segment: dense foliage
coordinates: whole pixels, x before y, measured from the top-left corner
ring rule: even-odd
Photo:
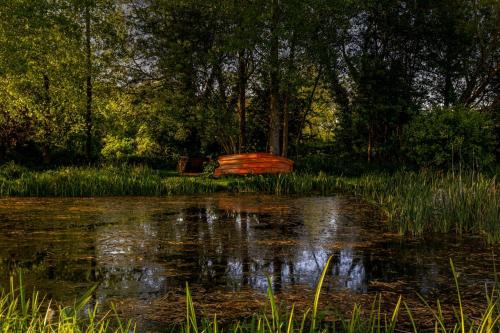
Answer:
[[[415,117],[406,130],[405,135],[408,159],[421,167],[433,167],[459,169],[462,165],[477,169],[492,165],[495,159],[495,138],[493,128],[493,122],[485,115],[469,108],[459,107],[452,109],[434,109],[429,112],[422,113]]]
[[[296,157],[305,154],[312,143],[328,143],[329,151],[321,150],[321,154],[335,154],[345,159],[381,164],[410,163],[422,166],[447,167],[460,151],[465,164],[491,165],[498,158],[499,54],[498,7],[495,0],[465,1],[359,1],[294,0],[286,1],[114,0],[56,1],[5,0],[0,5],[0,161],[16,160],[31,165],[91,162],[98,160],[123,161],[174,161],[182,154],[202,155],[250,151],[266,151]],[[455,116],[446,110],[461,110]]]

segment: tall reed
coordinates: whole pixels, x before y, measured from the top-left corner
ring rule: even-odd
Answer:
[[[393,175],[368,175],[344,184],[344,188],[359,196],[369,200],[380,206],[387,216],[389,224],[403,234],[409,234],[420,236],[428,232],[439,232],[443,233],[454,232],[458,234],[468,233],[485,235],[490,243],[500,243],[500,195],[498,194],[499,184],[495,178],[489,178],[481,174],[473,173],[458,175],[450,173],[442,175],[428,172],[413,173],[405,172],[400,172]]]
[[[183,177],[164,177],[160,171],[141,166],[128,166],[118,167],[108,166],[101,168],[91,168],[71,167],[41,172],[26,171],[14,177],[8,177],[0,173],[0,196],[55,196],[59,197],[82,196],[110,196],[121,195],[158,196],[178,194],[186,194],[209,193],[221,190],[222,184],[211,178]]]

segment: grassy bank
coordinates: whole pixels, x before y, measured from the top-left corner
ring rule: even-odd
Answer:
[[[7,165],[0,168],[0,196],[108,196],[125,195],[162,196],[180,194],[201,194],[225,191],[230,192],[254,192],[261,193],[311,195],[311,194],[328,195],[341,192],[353,194],[373,202],[384,211],[388,225],[402,234],[421,236],[429,232],[468,234],[482,234],[492,243],[500,243],[500,196],[498,192],[500,185],[495,178],[475,173],[459,174],[439,174],[431,172],[400,172],[392,174],[371,174],[354,178],[321,174],[295,174],[275,176],[255,176],[215,179],[207,176],[197,177],[179,177],[172,174],[144,167],[121,167],[85,168],[70,167],[40,172],[35,172],[13,165]]]
[[[108,166],[101,168],[67,167],[54,170],[35,172],[21,168],[17,169],[13,167],[0,172],[0,196],[45,196],[52,197],[97,196],[114,196],[125,195],[148,196],[162,196],[178,194],[187,194],[210,193],[227,189],[225,182],[208,178],[194,177],[176,177],[169,173],[165,173],[145,167],[134,167],[126,166],[120,167]]]
[[[500,312],[499,293],[495,290],[487,292],[483,308],[473,311],[480,316],[469,316],[462,303],[457,274],[451,264],[457,292],[457,305],[438,303],[431,305],[422,298],[422,303],[427,310],[423,315],[420,311],[418,316],[400,296],[392,310],[387,310],[381,306],[381,297],[376,297],[371,307],[365,308],[354,304],[350,315],[339,314],[327,317],[319,302],[322,285],[328,270],[329,259],[320,277],[310,307],[300,313],[295,312],[293,304],[278,303],[270,287],[267,292],[268,305],[251,318],[236,322],[220,324],[217,318],[204,318],[196,309],[188,287],[186,284],[186,310],[185,323],[177,326],[165,327],[165,331],[189,333],[216,333],[220,332],[241,333],[290,333],[343,332],[347,333],[382,332],[388,333],[399,332],[420,332],[427,331],[433,326],[435,332],[488,333],[500,330]],[[101,313],[96,305],[90,305],[91,291],[71,307],[55,307],[48,301],[41,301],[38,293],[34,292],[31,297],[27,297],[23,288],[15,289],[12,277],[10,289],[0,294],[0,332],[43,332],[74,333],[78,332],[99,333],[113,332],[117,333],[134,332],[136,327],[129,321],[125,321],[113,312]]]
[[[107,166],[99,168],[68,167],[44,171],[34,171],[11,164],[0,167],[0,196],[24,196],[31,197],[36,196],[51,197],[100,196],[116,196],[125,195],[148,196],[160,196],[190,194],[201,194],[226,191],[231,192],[253,192],[279,194],[300,194],[304,195],[317,194],[324,195],[336,193],[341,178],[323,175],[301,175],[259,176],[233,177],[216,179],[208,176],[189,177],[179,176],[175,173],[162,171],[140,166]]]
[[[383,211],[387,222],[392,229],[402,234],[420,237],[428,233],[437,233],[476,234],[485,236],[489,243],[500,243],[500,184],[496,178],[476,173],[456,174],[451,173],[441,174],[430,172],[399,172],[392,174],[372,174],[353,178],[324,175],[300,175],[294,174],[275,177],[251,177],[233,181],[230,185],[237,191],[262,192],[280,194],[316,194],[327,195],[341,192],[355,195],[375,204]]]

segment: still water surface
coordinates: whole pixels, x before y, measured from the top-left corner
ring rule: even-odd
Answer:
[[[480,297],[485,284],[494,284],[493,263],[500,267],[497,257],[498,248],[487,247],[480,239],[456,239],[447,237],[419,240],[407,240],[387,231],[375,208],[350,197],[290,197],[218,194],[209,196],[181,196],[165,198],[134,197],[86,198],[0,198],[0,284],[5,286],[11,273],[24,268],[27,287],[35,286],[49,297],[64,302],[80,295],[97,283],[94,299],[105,304],[112,300],[126,314],[138,320],[140,324],[168,321],[183,315],[182,296],[186,281],[193,290],[197,304],[210,312],[228,312],[228,307],[239,316],[253,312],[263,301],[267,285],[267,276],[271,276],[274,292],[291,302],[309,301],[317,279],[328,257],[333,256],[325,287],[323,302],[340,304],[344,301],[347,307],[369,295],[380,293],[413,297],[418,293],[430,298],[452,297],[454,293],[449,266],[450,256],[462,273],[461,280],[466,298],[473,301]]]

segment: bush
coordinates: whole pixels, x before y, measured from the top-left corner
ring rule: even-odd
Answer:
[[[218,161],[217,159],[213,159],[208,162],[204,163],[203,170],[203,174],[207,176],[211,176],[214,174],[215,170],[219,165]]]
[[[363,161],[356,160],[344,153],[345,154],[333,154],[329,155],[323,154],[314,154],[302,156],[295,160],[294,169],[297,173],[304,174],[317,174],[320,172],[324,172],[328,174],[351,176],[358,176],[367,171],[369,166]]]
[[[461,107],[453,108],[435,108],[414,118],[405,131],[405,152],[408,160],[420,167],[443,169],[449,169],[453,167],[472,168],[485,168],[493,166],[495,158],[494,153],[496,145],[493,129],[493,122],[484,114],[470,108]]]
[[[101,153],[104,159],[110,161],[121,161],[126,159],[132,155],[134,151],[134,140],[130,138],[120,138],[111,135],[107,135],[104,139],[104,146],[101,151]]]
[[[12,161],[11,161],[0,166],[0,178],[3,177],[7,179],[15,179],[20,178],[23,174],[28,172],[27,168],[23,166],[21,166]]]

